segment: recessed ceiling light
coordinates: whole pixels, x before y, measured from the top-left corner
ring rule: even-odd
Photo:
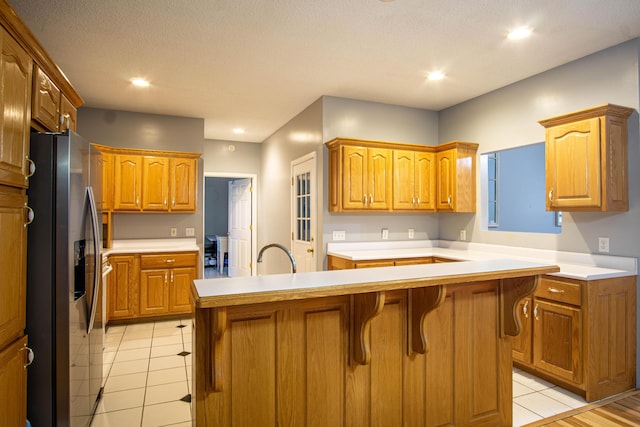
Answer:
[[[131,81],[132,84],[138,87],[147,87],[151,84],[148,81],[142,78],[133,78]]]
[[[437,80],[442,80],[445,76],[445,74],[443,72],[439,71],[436,71],[432,72],[427,75],[427,79],[430,80],[434,81]]]
[[[243,134],[245,133],[245,129],[241,128],[234,128],[233,131],[234,134]]]
[[[515,40],[523,39],[529,37],[532,33],[532,29],[528,27],[518,27],[507,34],[508,39]]]

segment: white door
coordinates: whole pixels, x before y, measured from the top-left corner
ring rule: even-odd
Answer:
[[[316,164],[315,153],[311,153],[292,162],[292,245],[292,250],[297,266],[297,272],[307,272],[316,270],[316,246],[314,237],[316,224]]]
[[[252,191],[251,178],[234,180],[229,182],[229,188],[228,249],[228,274],[230,277],[239,276],[251,276],[252,221],[251,192]]]

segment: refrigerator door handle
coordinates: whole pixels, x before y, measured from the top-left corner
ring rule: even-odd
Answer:
[[[95,201],[95,199],[92,188],[90,186],[86,188],[89,204],[93,233],[94,264],[93,289],[90,305],[89,321],[87,327],[87,333],[89,333],[93,328],[97,306],[100,281],[100,271],[101,267],[100,260],[100,244],[98,222],[97,211]]]

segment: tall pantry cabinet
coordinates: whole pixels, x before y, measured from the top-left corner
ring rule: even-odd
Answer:
[[[33,355],[28,346],[28,338],[25,334],[26,322],[26,263],[28,225],[32,217],[27,198],[28,179],[34,169],[29,157],[30,132],[32,128],[41,131],[60,131],[75,123],[76,109],[83,101],[30,31],[20,19],[6,0],[0,0],[0,103],[2,110],[0,114],[0,382],[0,427],[26,426],[27,369]],[[34,116],[33,111],[42,114],[40,119]],[[43,358],[49,355],[38,355]]]

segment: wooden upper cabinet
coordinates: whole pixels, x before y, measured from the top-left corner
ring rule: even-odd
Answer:
[[[60,119],[58,125],[58,131],[63,132],[68,129],[75,132],[77,128],[77,110],[73,104],[63,95],[61,95],[60,104]]]
[[[164,157],[144,156],[142,160],[143,165],[142,180],[143,184],[142,199],[142,209],[148,211],[164,211],[168,210],[169,204],[169,159]]]
[[[2,128],[0,136],[0,184],[26,188],[28,184],[29,162],[28,163],[30,132],[32,77],[33,62],[31,58],[26,52],[5,30],[0,27],[0,44],[1,48],[0,69],[0,78],[2,82],[0,86],[0,95],[1,107],[0,117]]]
[[[546,206],[548,211],[628,211],[628,139],[627,120],[634,109],[608,104],[600,106],[539,121],[546,129],[545,155],[546,159],[546,185],[547,195]]]
[[[462,142],[452,142],[439,146],[436,155],[436,178],[437,182],[436,201],[436,210],[446,212],[475,212],[476,206],[476,162],[477,144]]]
[[[435,210],[435,153],[406,150],[393,150],[393,210],[412,210],[431,211]]]
[[[117,148],[94,144],[103,155],[103,211],[147,212],[195,212],[197,208],[198,172],[198,163],[199,153],[174,152]]]
[[[32,119],[40,123],[47,131],[58,131],[59,122],[61,91],[45,73],[37,65],[34,68],[33,90],[32,111]]]
[[[170,161],[170,205],[169,210],[174,211],[195,211],[197,206],[197,159],[177,158],[172,158]]]
[[[329,212],[352,211],[428,211],[475,212],[475,168],[477,144],[456,141],[438,146],[430,146],[339,138],[326,142],[329,152]]]
[[[139,211],[141,208],[142,182],[142,157],[135,155],[124,155],[118,154],[114,156],[114,194],[113,207],[114,211]]]

